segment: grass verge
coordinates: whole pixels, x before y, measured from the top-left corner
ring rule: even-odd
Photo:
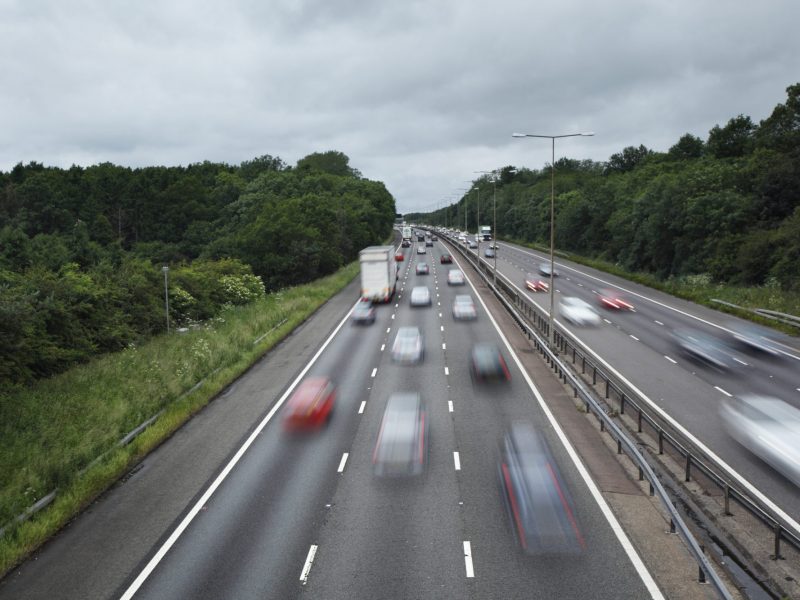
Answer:
[[[246,306],[232,307],[199,328],[179,335],[159,336],[142,345],[108,355],[27,388],[0,391],[0,524],[7,527],[0,541],[0,576],[19,563],[170,435],[336,293],[342,290],[359,273],[357,261],[324,279],[281,291]],[[16,523],[14,518],[53,489],[58,491],[53,503],[24,522]],[[157,420],[127,446],[117,445],[122,436],[163,409]]]

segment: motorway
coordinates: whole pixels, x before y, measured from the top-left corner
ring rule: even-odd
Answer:
[[[780,356],[775,357],[765,353],[740,351],[736,357],[736,368],[726,370],[716,369],[700,364],[681,354],[672,340],[671,330],[689,328],[721,338],[729,336],[731,327],[747,324],[742,320],[558,257],[555,268],[561,273],[555,280],[556,323],[581,345],[642,392],[648,399],[696,439],[698,447],[703,445],[729,467],[744,486],[754,491],[783,514],[786,522],[800,536],[800,505],[797,486],[737,443],[723,428],[719,416],[720,406],[732,396],[754,394],[778,397],[800,409],[800,344],[796,338],[785,338]],[[535,303],[545,315],[549,313],[549,294],[545,293],[526,290],[525,281],[527,274],[538,280],[537,266],[550,260],[547,255],[501,241],[497,255],[498,275]],[[599,327],[577,327],[559,318],[559,297],[576,296],[598,307],[597,294],[602,289],[619,289],[634,305],[635,311],[608,311],[597,308],[604,320]],[[482,258],[489,266],[494,265],[493,260]]]
[[[152,491],[136,490],[138,472],[108,494],[132,514],[145,502],[153,516],[136,523],[108,506],[108,497],[77,520],[72,529],[95,528],[72,546],[68,529],[37,556],[0,584],[0,598],[321,598],[543,598],[566,597],[624,598],[662,597],[567,442],[549,420],[530,378],[522,373],[511,349],[469,283],[465,288],[446,285],[446,267],[438,263],[444,247],[439,242],[423,256],[407,250],[394,303],[379,308],[372,326],[353,326],[347,318],[332,324],[325,345],[309,347],[302,331],[256,369],[262,383],[271,371],[277,378],[293,374],[289,386],[263,388],[246,377],[200,415],[198,425],[222,439],[227,433],[218,428],[230,410],[256,395],[265,407],[245,436],[215,451],[217,440],[208,440],[214,474],[199,485],[179,482],[205,454],[196,445],[184,451],[182,462],[161,463],[185,441],[179,433],[146,461],[145,469],[163,469],[162,482],[176,481],[177,500],[164,488],[155,502]],[[586,548],[580,556],[525,555],[517,548],[498,482],[498,446],[511,421],[529,422],[546,437],[569,494]],[[427,468],[418,478],[385,480],[373,476],[372,455],[383,410],[390,393],[406,390],[419,392],[426,404],[430,432]],[[337,405],[329,425],[314,435],[288,434],[281,426],[281,405],[299,380],[313,375],[330,376],[338,385]],[[468,370],[470,349],[478,342],[494,342],[501,348],[511,371],[511,382],[483,387],[472,383]],[[398,326],[417,324],[425,336],[425,358],[420,365],[397,365],[388,352]],[[455,322],[450,311],[456,293],[471,293],[480,314],[475,322]],[[433,306],[412,308],[407,301],[412,285],[428,285],[433,295]],[[414,263],[423,258],[431,267],[430,275],[415,275]],[[129,543],[113,536],[114,527],[127,527]],[[159,512],[161,502],[180,508],[177,514]],[[288,349],[294,343],[306,362],[297,362]],[[115,543],[103,543],[103,526]]]

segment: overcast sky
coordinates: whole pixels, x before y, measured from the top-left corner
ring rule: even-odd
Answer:
[[[551,160],[548,140],[512,139],[512,132],[551,134],[594,131],[595,137],[557,141],[556,156],[602,161],[627,146],[642,144],[664,152],[687,131],[705,139],[710,128],[742,113],[758,122],[786,99],[785,87],[800,81],[799,0],[630,0],[537,2],[520,0],[469,1],[241,0],[223,2],[0,0],[0,171],[31,161],[64,167],[110,161],[123,166],[182,165],[209,160],[235,164],[268,153],[292,164],[312,151],[341,150],[366,178],[384,181],[400,212],[429,210],[458,195],[480,171],[511,165],[540,169]]]

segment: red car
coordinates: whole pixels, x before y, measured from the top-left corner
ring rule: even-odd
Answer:
[[[288,401],[285,411],[284,422],[284,428],[288,430],[319,428],[330,419],[335,400],[336,388],[328,377],[313,377],[303,381],[297,388]]]
[[[526,279],[526,287],[530,290],[534,292],[545,292],[549,291],[549,284],[545,281],[530,277]]]
[[[401,253],[397,253],[395,256],[395,260],[398,262],[400,262],[404,261],[404,255]]]
[[[448,254],[442,254],[440,258],[440,263],[443,264],[451,264],[452,262],[452,257]]]
[[[617,310],[634,310],[634,306],[629,302],[618,292],[614,290],[607,290],[601,290],[597,295],[597,299],[600,305],[605,308]]]

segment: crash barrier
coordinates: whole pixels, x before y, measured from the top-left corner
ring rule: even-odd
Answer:
[[[716,482],[725,481],[703,458],[694,453],[671,432],[645,409],[645,402],[616,382],[603,370],[598,367],[591,357],[560,332],[555,330],[555,351],[548,347],[548,316],[501,277],[495,279],[493,269],[455,240],[447,238],[453,248],[480,273],[484,281],[531,341],[535,349],[540,352],[561,380],[572,388],[575,397],[580,398],[587,410],[598,418],[601,431],[607,431],[617,443],[617,453],[626,455],[638,466],[639,480],[648,479],[650,494],[657,496],[670,517],[670,531],[681,536],[698,566],[698,581],[702,583],[710,581],[721,598],[733,598],[695,538],[689,530],[652,468],[633,440],[624,432],[604,406],[598,402],[581,377],[592,371],[592,385],[596,386],[598,379],[605,384],[605,397],[608,401],[616,394],[619,414],[624,414],[626,409],[637,411],[640,433],[644,423],[650,424],[657,433],[659,444],[659,454],[663,453],[665,444],[670,444],[685,457],[687,482],[694,466],[710,476]],[[779,521],[769,514],[733,485],[725,482],[726,514],[731,499],[742,503],[745,508],[781,529],[776,531],[776,554],[779,554],[780,540],[799,541],[792,534],[779,525]],[[581,376],[563,360],[571,356],[573,366],[580,360],[582,367]]]

